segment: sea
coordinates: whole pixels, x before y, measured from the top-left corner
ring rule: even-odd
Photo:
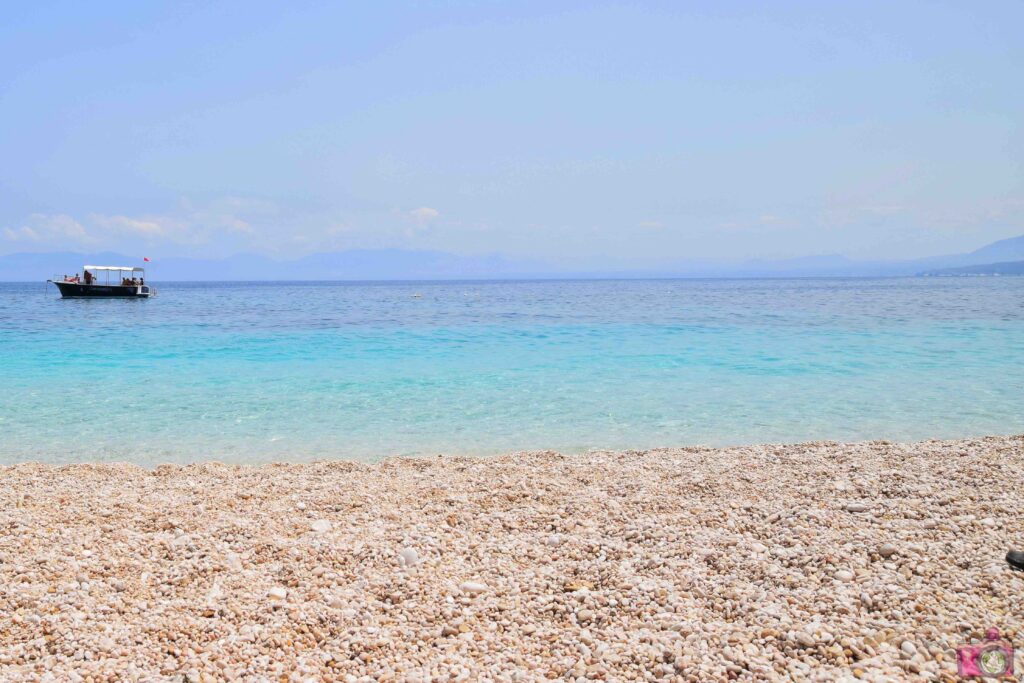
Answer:
[[[149,300],[61,299],[55,288],[39,283],[0,283],[0,463],[126,461],[147,466],[208,460],[238,463],[344,458],[370,461],[389,456],[476,455],[543,449],[562,451],[839,440],[956,438],[1024,433],[1024,278],[969,278],[400,282],[154,283],[159,295]]]

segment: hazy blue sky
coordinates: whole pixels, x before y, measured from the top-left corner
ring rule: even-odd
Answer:
[[[103,248],[145,255],[218,255],[247,251],[293,256],[315,251],[386,246],[537,257],[568,267],[655,264],[697,257],[769,257],[838,252],[857,257],[904,257],[964,250],[1024,231],[1024,2],[597,3],[547,2],[288,3],[248,1],[227,3],[4,2],[0,15],[0,252]]]

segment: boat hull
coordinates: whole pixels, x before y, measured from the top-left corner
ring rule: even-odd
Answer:
[[[67,282],[56,280],[50,280],[57,286],[63,298],[148,298],[156,292],[148,285],[128,286],[120,285],[90,284]]]

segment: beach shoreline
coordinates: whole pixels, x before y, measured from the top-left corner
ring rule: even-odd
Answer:
[[[563,455],[549,451],[498,456],[389,458],[372,464],[342,461],[237,466],[213,462],[145,468],[127,464],[48,465],[31,462],[0,468],[0,680],[398,681],[511,680],[945,679],[955,676],[955,649],[995,626],[1011,641],[1021,636],[1023,580],[1002,559],[1009,548],[1024,548],[1024,435],[912,443],[871,442],[676,448]]]

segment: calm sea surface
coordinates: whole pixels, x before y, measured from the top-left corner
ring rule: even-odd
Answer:
[[[204,459],[245,462],[336,457],[370,459],[393,454],[489,453],[544,448],[563,450],[830,439],[916,439],[1024,432],[1024,278],[974,279],[725,280],[419,283],[155,283],[160,295],[152,300],[63,300],[41,284],[0,284],[0,462],[126,460],[143,464]]]

